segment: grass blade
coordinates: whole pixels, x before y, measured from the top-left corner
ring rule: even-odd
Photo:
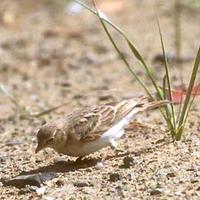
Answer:
[[[96,11],[97,15],[109,39],[117,52],[127,67],[128,69],[131,73],[144,89],[149,96],[149,97],[153,99],[153,97],[150,92],[142,81],[132,69],[130,65],[126,59],[123,53],[122,53],[113,39],[104,22],[102,17],[101,17],[102,15],[97,8],[95,2],[93,1]]]
[[[99,17],[100,20],[102,25],[104,25],[104,29],[105,31],[105,26],[104,21],[108,23],[110,25],[118,32],[123,36],[126,41],[132,52],[135,56],[142,64],[142,65],[145,69],[146,72],[158,94],[160,99],[164,99],[162,97],[162,93],[159,88],[157,84],[156,83],[155,78],[153,76],[152,72],[151,72],[149,67],[148,67],[143,58],[135,46],[127,36],[127,34],[123,31],[116,25],[109,20],[107,20],[109,19],[100,13],[102,12],[99,12],[96,6],[94,1],[93,1],[96,11],[95,11],[86,5],[82,2],[78,0],[73,0],[76,2],[81,5],[88,10]],[[145,90],[146,92],[146,89]]]
[[[162,51],[164,59],[164,63],[166,79],[168,88],[169,98],[171,102],[172,100],[172,94],[171,83],[169,71],[168,63],[166,55],[164,43],[162,34],[160,26],[158,19],[157,21],[158,27],[160,38],[162,49]],[[170,118],[172,117],[172,121],[171,125],[175,130],[176,128],[176,122],[174,109],[174,105],[172,104],[171,104],[167,106],[166,109],[167,114],[169,117]],[[169,118],[170,122],[171,122],[171,118],[170,120]]]
[[[27,108],[21,105],[20,104],[15,98],[6,88],[3,84],[0,84],[0,91],[14,104],[21,115],[23,116],[27,114],[28,114],[28,110],[26,109]]]
[[[190,80],[188,89],[186,95],[186,97],[184,103],[183,108],[181,112],[180,119],[178,123],[178,127],[182,127],[181,128],[178,132],[176,138],[176,140],[180,140],[181,138],[182,132],[184,128],[184,124],[186,120],[188,115],[187,112],[189,112],[188,110],[189,106],[191,109],[190,102],[191,96],[197,74],[199,68],[200,62],[200,45],[199,47],[195,61],[195,62],[192,72]]]
[[[56,106],[53,107],[46,110],[41,111],[41,112],[36,113],[32,113],[28,116],[33,117],[40,117],[44,115],[46,115],[64,106],[70,104],[68,103],[63,103],[63,104]]]
[[[11,93],[9,93],[7,89],[6,89],[4,85],[1,84],[0,86],[0,90],[5,96],[9,98],[9,99],[16,107],[21,108],[21,107],[18,102]]]

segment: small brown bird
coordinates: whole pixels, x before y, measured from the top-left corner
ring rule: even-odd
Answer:
[[[112,103],[98,106],[94,106],[77,111],[74,112],[68,115],[63,118],[50,122],[41,127],[37,134],[38,145],[36,149],[36,153],[44,148],[49,147],[60,153],[75,157],[83,157],[87,155],[95,152],[107,146],[110,146],[116,148],[117,146],[117,141],[124,133],[124,129],[126,125],[130,122],[137,113],[147,110],[155,108],[168,104],[170,102],[165,100],[161,101],[157,101],[149,102],[147,97],[138,97],[116,103]]]

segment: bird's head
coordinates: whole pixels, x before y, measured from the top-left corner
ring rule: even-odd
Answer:
[[[35,151],[36,153],[43,149],[48,147],[53,148],[56,144],[58,139],[58,135],[60,131],[55,125],[51,125],[45,124],[47,125],[42,126],[39,130],[37,134],[37,143],[38,141],[37,147]]]

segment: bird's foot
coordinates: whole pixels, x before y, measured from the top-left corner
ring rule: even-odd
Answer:
[[[110,146],[112,150],[113,150],[115,155],[119,155],[117,154],[123,151],[123,149],[122,151],[119,147],[118,149],[118,145],[116,141],[115,140],[111,140],[110,142]]]

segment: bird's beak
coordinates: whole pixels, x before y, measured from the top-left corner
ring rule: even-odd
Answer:
[[[42,146],[38,144],[38,146],[36,148],[35,153],[37,153],[44,148]]]

